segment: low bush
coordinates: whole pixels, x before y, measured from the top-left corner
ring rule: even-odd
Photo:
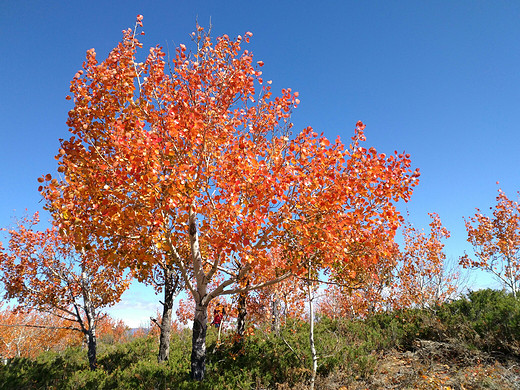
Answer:
[[[472,292],[464,297],[453,302],[445,305],[438,311],[438,317],[446,326],[449,330],[450,337],[463,340],[475,348],[483,351],[520,356],[520,301],[508,292],[486,289]]]
[[[206,377],[202,384],[190,380],[191,331],[187,329],[172,336],[169,362],[157,364],[158,341],[151,337],[145,337],[118,344],[103,344],[98,357],[99,369],[89,372],[84,350],[78,347],[68,349],[61,353],[47,352],[32,360],[22,358],[12,360],[7,366],[0,366],[0,390],[58,389],[62,390],[91,389],[95,390],[122,389],[166,390],[171,389],[285,389],[301,386],[310,379],[311,360],[308,338],[309,324],[300,320],[288,321],[279,336],[261,328],[255,329],[241,342],[237,342],[232,333],[223,335],[218,342],[216,329],[208,329],[207,347],[208,355]],[[433,310],[406,310],[376,314],[364,320],[318,318],[315,329],[316,348],[320,356],[318,368],[318,383],[324,383],[331,378],[341,378],[342,384],[366,380],[378,370],[379,359],[391,351],[411,353],[436,359],[444,354],[426,353],[426,346],[441,345],[447,351],[467,354],[471,349],[511,356],[519,356],[520,334],[520,303],[510,295],[499,291],[481,290]]]

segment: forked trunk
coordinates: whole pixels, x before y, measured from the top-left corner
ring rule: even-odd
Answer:
[[[175,296],[176,284],[173,279],[173,273],[168,269],[164,269],[164,277],[165,281],[164,290],[165,297],[164,295],[163,311],[160,328],[161,332],[160,337],[158,360],[159,363],[169,360],[170,344],[170,340],[172,321],[173,304]]]
[[[191,362],[191,371],[192,379],[199,381],[203,381],[205,372],[206,348],[207,318],[207,305],[204,306],[199,303],[197,303],[193,325],[192,347]]]

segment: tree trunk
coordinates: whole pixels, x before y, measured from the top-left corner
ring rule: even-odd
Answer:
[[[88,357],[90,370],[96,370],[97,366],[97,346],[96,331],[95,327],[89,327],[87,333],[88,353],[87,351]]]
[[[165,267],[164,272],[164,294],[163,311],[160,328],[161,331],[158,358],[158,362],[161,363],[169,359],[170,345],[170,340],[172,320],[173,304],[175,296],[176,284],[173,279],[173,272]]]
[[[280,328],[281,324],[280,315],[280,311],[281,301],[279,297],[278,292],[276,292],[271,303],[272,307],[272,314],[271,331],[278,335],[280,334]]]
[[[237,329],[237,333],[239,341],[242,341],[245,331],[246,324],[247,308],[246,304],[247,302],[247,292],[243,292],[239,294],[238,302],[238,306]]]
[[[318,358],[315,346],[314,335],[314,310],[313,306],[314,294],[311,283],[310,278],[311,274],[310,269],[310,263],[309,266],[309,274],[308,286],[309,320],[310,327],[309,330],[309,339],[311,352],[312,364],[312,373],[310,385],[310,390],[314,390],[316,376],[317,370],[317,366]]]
[[[88,324],[88,329],[85,328],[80,316],[76,305],[75,305],[77,314],[84,334],[85,334],[88,347],[87,353],[88,357],[90,370],[95,370],[97,367],[97,349],[96,330],[97,322],[96,311],[91,298],[89,287],[89,282],[85,272],[83,269],[81,279],[81,283],[83,299],[83,309],[86,315],[86,319]]]
[[[192,346],[191,363],[191,371],[192,379],[199,381],[203,381],[205,372],[206,348],[207,318],[207,305],[203,305],[197,302],[193,326]]]
[[[516,300],[518,296],[518,290],[519,292],[516,276],[513,271],[513,264],[512,266],[511,261],[508,257],[509,280],[511,283],[511,287],[513,295],[513,296]]]
[[[206,295],[207,287],[209,281],[204,271],[203,262],[198,239],[195,208],[192,202],[189,211],[189,218],[188,222],[189,226],[190,243],[194,275],[197,285],[196,291],[192,290],[192,294],[196,304],[193,325],[191,364],[191,375],[193,380],[201,381],[204,379],[205,371],[206,347],[207,319],[208,315],[207,311],[209,302],[212,299]]]

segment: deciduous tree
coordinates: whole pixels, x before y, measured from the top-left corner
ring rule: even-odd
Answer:
[[[495,207],[489,209],[493,210],[492,216],[485,216],[479,208],[475,215],[465,220],[466,229],[468,234],[468,242],[474,247],[474,258],[466,254],[459,261],[464,267],[484,270],[492,274],[511,290],[514,296],[518,297],[520,290],[520,206],[518,202],[509,199],[503,191],[499,189]]]
[[[394,242],[386,242],[389,246],[388,256],[373,264],[364,271],[367,276],[359,281],[358,285],[353,288],[349,286],[332,286],[329,290],[332,298],[323,300],[320,304],[320,310],[323,314],[333,317],[364,317],[372,313],[383,310],[417,307],[434,307],[455,296],[459,291],[459,273],[447,266],[443,240],[449,238],[450,233],[442,224],[439,216],[432,212],[429,233],[416,229],[410,222],[405,223],[402,228],[404,246],[400,250]]]
[[[252,53],[242,47],[250,40],[251,32],[231,40],[226,34],[213,41],[200,26],[193,35],[193,52],[183,44],[177,48],[172,63],[167,64],[161,47],[152,47],[143,63],[137,59],[137,49],[141,47],[134,30],[125,30],[122,42],[100,63],[93,49],[88,51],[84,69],[77,74],[70,87],[75,101],[67,122],[73,137],[63,142],[58,159],[63,179],[44,188],[48,208],[66,231],[81,244],[87,231],[98,237],[95,247],[114,251],[109,261],[123,267],[127,266],[144,275],[161,259],[180,275],[195,304],[192,350],[192,377],[197,380],[203,379],[206,353],[207,307],[215,297],[237,294],[277,283],[291,275],[305,273],[308,257],[317,252],[321,253],[316,269],[342,264],[344,268],[359,269],[366,259],[356,259],[356,265],[348,266],[353,257],[345,254],[344,245],[374,232],[373,226],[383,226],[379,231],[393,234],[399,221],[393,202],[408,198],[419,174],[411,170],[409,155],[398,154],[387,156],[362,147],[364,125],[359,121],[350,145],[346,147],[339,139],[332,143],[309,127],[291,136],[290,113],[299,103],[298,94],[287,87],[277,98],[271,93],[270,82],[262,79],[261,61],[254,62]],[[288,236],[297,238],[302,251],[289,257],[273,279],[269,259],[270,248],[283,246]]]
[[[47,313],[43,313],[35,311],[28,312],[14,309],[9,307],[0,310],[0,358],[5,359],[16,357],[20,357],[33,358],[45,351],[51,350],[56,351],[62,351],[68,346],[81,344],[82,340],[78,335],[78,333],[68,329],[72,323]]]
[[[279,335],[283,326],[289,318],[303,318],[305,313],[305,294],[302,288],[303,280],[293,277],[285,280],[275,285],[250,293],[247,308],[249,319],[252,324],[257,326],[262,325],[267,329]]]
[[[439,216],[435,213],[430,213],[430,230],[428,234],[415,228],[408,222],[403,228],[404,247],[400,255],[400,262],[396,272],[394,286],[391,296],[393,300],[393,306],[401,308],[416,307],[434,307],[452,297],[457,290],[457,283],[458,275],[454,273],[448,273],[446,266],[446,255],[444,251],[444,245],[442,241],[450,237],[450,232],[443,226]]]
[[[96,326],[102,315],[101,309],[117,302],[128,285],[128,279],[122,272],[110,267],[106,253],[90,247],[86,244],[81,247],[74,244],[64,231],[60,231],[55,227],[40,231],[33,229],[39,221],[38,212],[32,218],[26,217],[19,221],[16,228],[8,230],[9,237],[7,249],[0,244],[0,280],[5,286],[5,298],[17,300],[20,308],[48,313],[66,322],[60,328],[81,332],[85,337],[88,349],[89,368],[96,369]]]
[[[108,315],[104,315],[100,320],[97,325],[97,334],[100,341],[106,344],[116,344],[128,341],[130,334],[130,328],[121,319],[117,320]]]

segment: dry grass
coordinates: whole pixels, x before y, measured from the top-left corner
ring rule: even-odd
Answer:
[[[351,373],[338,370],[325,378],[318,378],[315,389],[322,390],[364,390],[389,389],[452,390],[475,390],[479,389],[502,390],[520,390],[520,361],[509,359],[497,359],[480,351],[470,350],[455,342],[436,342],[425,340],[417,341],[415,350],[403,352],[392,350],[377,356],[377,366],[374,372],[367,378],[353,378]],[[308,389],[308,385],[303,383],[291,388],[294,390]],[[280,386],[279,390],[290,389],[286,386]]]

